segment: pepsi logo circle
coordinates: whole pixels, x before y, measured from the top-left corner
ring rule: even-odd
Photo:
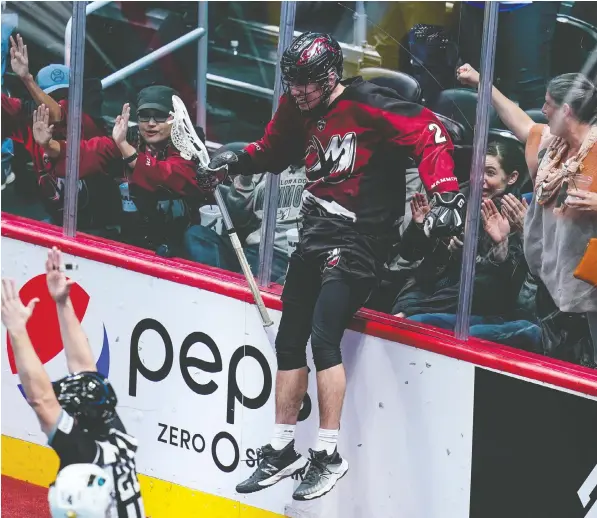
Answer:
[[[39,300],[27,325],[27,330],[34,348],[51,380],[59,379],[68,373],[56,306],[48,290],[45,274],[40,274],[26,282],[19,291],[20,298],[26,305],[33,297]],[[107,332],[104,323],[98,320],[102,308],[95,307],[89,294],[78,284],[74,284],[71,289],[70,296],[77,319],[80,321],[87,336],[95,358],[97,358],[96,365],[98,372],[109,377],[110,361],[110,347]],[[6,340],[8,361],[11,373],[16,376],[17,371],[10,339],[7,332]],[[19,391],[23,392],[19,384]]]

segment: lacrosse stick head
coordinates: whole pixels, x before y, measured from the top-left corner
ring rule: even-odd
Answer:
[[[186,107],[181,99],[177,96],[173,94],[172,99],[174,110],[171,114],[173,117],[172,123],[171,138],[172,142],[183,158],[187,160],[196,160],[202,168],[207,169],[209,162],[209,156],[206,147],[198,136],[188,114]]]

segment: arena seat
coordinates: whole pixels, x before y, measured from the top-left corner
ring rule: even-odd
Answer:
[[[558,14],[553,41],[552,54],[551,58],[552,76],[559,75],[565,73],[582,71],[589,77],[593,77],[597,70],[597,28],[593,25],[577,18],[563,14]],[[576,49],[573,53],[570,49]]]
[[[465,129],[464,139],[466,143],[472,143],[473,133],[476,117],[476,110],[478,102],[478,95],[474,90],[463,88],[456,88],[442,91],[431,107],[434,112],[444,116],[462,125]],[[499,119],[494,108],[490,106],[490,128],[496,125]]]
[[[361,69],[359,73],[364,79],[382,87],[390,88],[397,92],[404,100],[409,102],[418,103],[421,96],[421,87],[415,78],[405,73],[397,71],[382,68],[370,67]]]

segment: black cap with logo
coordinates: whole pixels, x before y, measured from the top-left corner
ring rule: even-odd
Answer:
[[[137,98],[137,111],[149,109],[157,110],[167,114],[174,110],[172,100],[172,95],[178,95],[177,91],[169,87],[161,85],[155,85],[144,88],[140,91]]]

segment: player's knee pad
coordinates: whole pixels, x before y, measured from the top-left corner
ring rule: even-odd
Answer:
[[[306,346],[302,346],[292,345],[292,343],[285,340],[283,342],[276,340],[276,353],[278,370],[284,371],[289,370],[299,369],[307,366],[306,353]]]
[[[317,372],[325,370],[340,364],[342,363],[342,357],[339,343],[335,343],[326,339],[314,330],[311,337],[311,341],[314,364]]]

